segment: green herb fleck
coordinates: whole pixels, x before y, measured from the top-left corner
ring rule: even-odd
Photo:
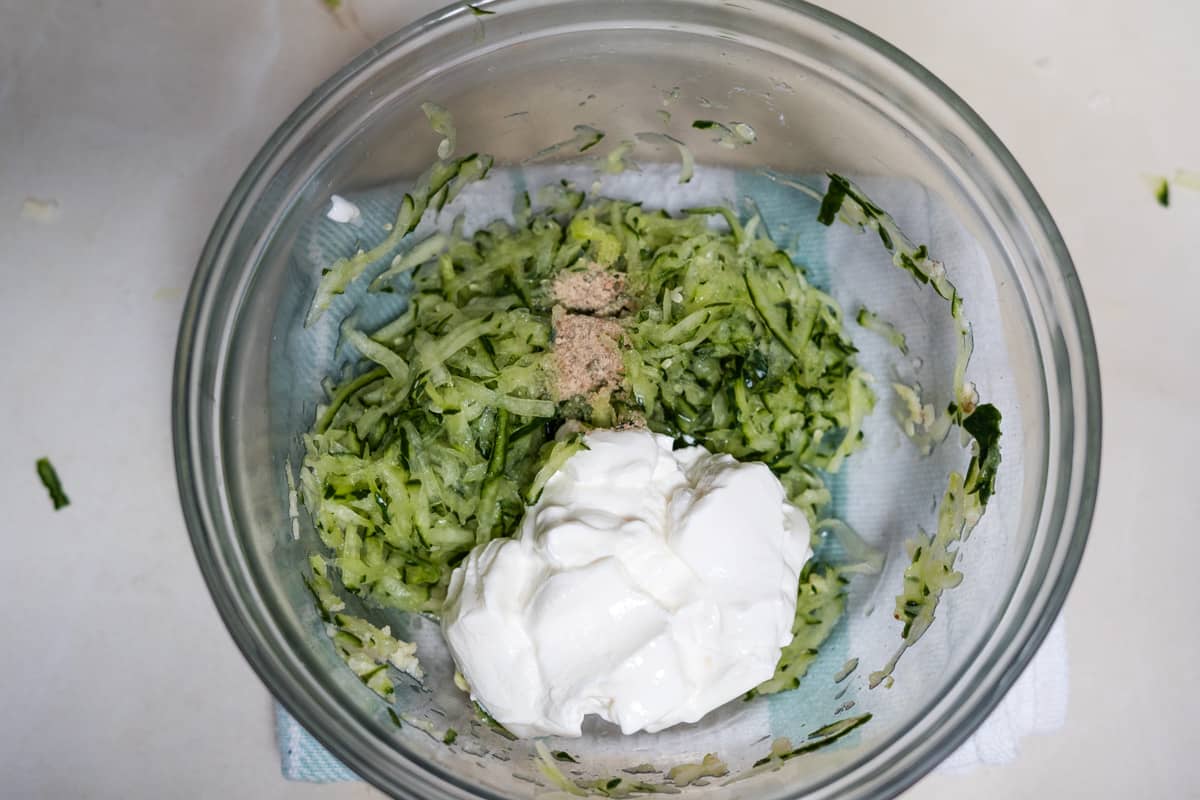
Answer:
[[[998,409],[992,404],[982,404],[963,420],[963,427],[977,442],[979,450],[968,470],[968,487],[973,486],[978,495],[981,507],[985,507],[994,491],[995,480],[1001,458],[999,446],[1001,415]]]
[[[468,3],[467,7],[474,16],[486,16],[493,15],[497,12],[487,10]]]
[[[63,490],[57,473],[48,458],[39,458],[36,463],[37,474],[48,492],[55,511],[69,505],[69,499]]]
[[[577,760],[565,751],[558,750],[560,751],[552,751],[552,754],[555,760],[563,762],[578,763]]]
[[[402,728],[403,726],[399,717],[392,708],[388,707],[387,710],[389,717],[394,724],[398,728]]]
[[[1158,204],[1164,207],[1168,207],[1170,203],[1170,189],[1168,180],[1164,177],[1159,177],[1155,183],[1154,193]]]
[[[442,740],[444,744],[449,745],[453,744],[456,740],[458,735],[456,730],[450,727],[445,733]]]

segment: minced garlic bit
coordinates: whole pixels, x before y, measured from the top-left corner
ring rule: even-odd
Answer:
[[[582,271],[564,271],[556,277],[552,288],[555,299],[570,311],[609,316],[619,313],[627,304],[625,274],[610,271],[593,262]]]
[[[558,398],[565,399],[617,388],[623,371],[623,362],[620,351],[623,329],[616,320],[571,313],[561,306],[555,306],[552,313],[556,375],[555,393]]]

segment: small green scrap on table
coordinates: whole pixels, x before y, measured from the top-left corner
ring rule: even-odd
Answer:
[[[58,510],[68,505],[70,501],[63,489],[59,478],[55,469],[48,458],[43,457],[37,460],[36,465],[37,474],[48,492],[54,509]]]
[[[1173,177],[1169,178],[1164,175],[1156,175],[1146,176],[1147,181],[1158,204],[1165,208],[1170,206],[1172,186],[1200,192],[1200,171],[1177,169]]]
[[[1157,203],[1164,207],[1169,207],[1170,203],[1170,188],[1168,179],[1165,177],[1160,177],[1155,180],[1154,193]]]

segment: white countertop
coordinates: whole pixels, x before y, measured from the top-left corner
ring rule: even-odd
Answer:
[[[157,797],[352,798],[380,796],[362,784],[302,786],[281,780],[268,695],[225,633],[195,565],[178,505],[170,440],[169,387],[178,316],[200,248],[223,199],[264,139],[315,85],[373,40],[442,3],[438,0],[352,0],[363,32],[334,25],[317,0],[0,0],[0,342],[0,404],[10,432],[0,455],[0,491],[8,516],[3,532],[3,597],[7,634],[0,655],[0,784],[6,797]],[[1014,764],[923,780],[904,797],[1200,797],[1200,762],[1193,748],[1200,704],[1191,678],[1200,653],[1200,596],[1190,582],[1200,560],[1197,393],[1200,389],[1200,266],[1195,243],[1200,226],[1200,192],[1176,191],[1171,209],[1157,207],[1141,175],[1200,168],[1200,4],[1170,0],[1077,0],[1065,3],[836,0],[824,4],[890,40],[940,76],[984,117],[1024,165],[1058,221],[1074,257],[1093,313],[1104,380],[1105,432],[1101,492],[1089,549],[1066,608],[1072,685],[1067,725],[1057,733],[1026,739]],[[41,455],[53,458],[73,503],[54,514],[32,469]],[[20,218],[27,196],[58,199],[60,214],[49,225]]]

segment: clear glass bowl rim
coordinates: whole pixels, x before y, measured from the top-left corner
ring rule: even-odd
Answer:
[[[224,205],[202,253],[181,320],[172,391],[173,435],[177,476],[185,520],[199,565],[214,601],[237,646],[272,693],[322,744],[363,778],[398,797],[481,797],[455,777],[413,758],[381,760],[370,729],[339,706],[331,692],[290,667],[289,654],[269,645],[283,639],[252,586],[244,580],[249,571],[228,519],[226,490],[215,478],[223,474],[205,459],[216,452],[205,439],[202,375],[211,367],[210,337],[216,329],[220,348],[228,344],[228,309],[213,301],[233,277],[237,292],[245,289],[244,264],[228,258],[248,213],[294,143],[305,135],[308,121],[388,52],[435,35],[438,29],[473,12],[463,3],[427,15],[372,47],[323,83],[286,119],[254,158]],[[1100,377],[1093,332],[1082,290],[1067,248],[1045,205],[1018,163],[980,117],[944,83],[898,49],[852,22],[799,0],[752,0],[756,4],[788,10],[874,51],[935,95],[977,138],[974,142],[1001,166],[1023,203],[1056,275],[1042,290],[1055,294],[1070,314],[1061,320],[1070,375],[1063,405],[1077,414],[1063,449],[1073,453],[1065,491],[1056,492],[1056,508],[1041,511],[1063,521],[1044,555],[1046,578],[1026,606],[1037,613],[996,632],[978,684],[950,709],[945,695],[933,709],[942,721],[935,735],[918,738],[913,730],[897,737],[857,770],[833,775],[808,796],[845,798],[892,797],[912,785],[967,739],[997,705],[1033,657],[1061,609],[1082,558],[1092,517],[1099,475],[1101,431]],[[525,5],[582,5],[578,0],[503,0],[492,8],[518,8]],[[703,5],[703,0],[667,0],[672,6]],[[220,403],[209,396],[214,412]]]

